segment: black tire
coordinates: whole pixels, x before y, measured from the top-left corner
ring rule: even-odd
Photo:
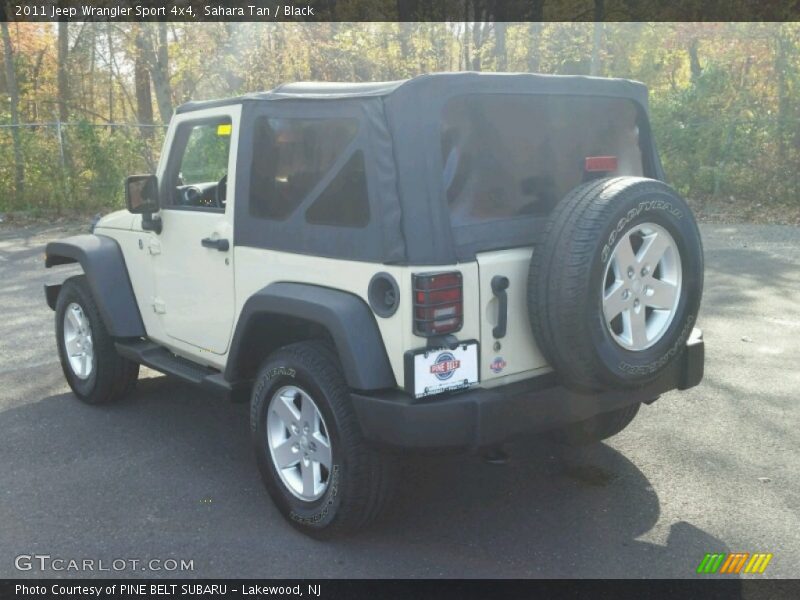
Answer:
[[[80,275],[68,279],[64,282],[57,299],[55,313],[55,323],[57,347],[63,372],[70,387],[78,398],[88,404],[104,404],[120,399],[133,389],[138,377],[139,365],[120,356],[116,351],[113,338],[109,334],[103,322],[84,275]],[[71,304],[77,304],[88,321],[91,332],[92,350],[91,370],[88,377],[80,378],[70,365],[65,342],[64,329],[65,312]]]
[[[635,177],[617,177],[592,181],[575,188],[554,209],[543,237],[534,250],[530,268],[528,298],[531,325],[539,347],[564,384],[580,391],[633,388],[654,380],[683,350],[698,314],[703,284],[703,252],[699,231],[687,203],[668,186],[660,181]],[[667,231],[675,242],[681,261],[682,285],[672,321],[650,347],[632,351],[617,343],[606,325],[603,312],[602,291],[614,243],[628,232],[645,223],[655,224]]]
[[[390,496],[396,467],[394,458],[379,453],[367,445],[363,439],[351,402],[350,393],[342,375],[336,356],[321,342],[310,341],[298,343],[279,349],[266,359],[257,376],[251,398],[251,435],[259,469],[268,492],[281,513],[295,528],[313,537],[326,538],[352,532],[365,527],[383,511]],[[267,429],[267,415],[273,395],[286,386],[293,386],[308,394],[322,415],[330,443],[332,462],[326,489],[321,497],[311,501],[303,500],[290,491],[279,475],[270,450]]]
[[[583,446],[598,443],[619,433],[631,423],[639,411],[640,404],[636,403],[627,407],[613,411],[597,415],[589,419],[575,423],[551,432],[551,437],[560,443],[572,446]]]

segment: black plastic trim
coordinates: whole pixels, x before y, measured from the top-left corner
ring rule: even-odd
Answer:
[[[436,450],[459,451],[473,450],[501,443],[518,435],[527,435],[556,428],[636,403],[651,403],[662,394],[673,389],[687,389],[699,384],[703,376],[704,348],[701,331],[695,330],[681,356],[669,365],[658,379],[648,385],[631,390],[615,390],[592,393],[580,393],[560,385],[554,372],[510,384],[492,388],[475,387],[468,390],[415,399],[401,390],[352,394],[353,405],[365,438],[376,446],[408,450]]]
[[[123,254],[117,242],[110,237],[94,234],[84,234],[48,243],[45,250],[45,264],[47,268],[60,264],[80,263],[86,276],[93,297],[98,306],[104,324],[112,337],[141,337],[146,335],[144,326],[129,277]]]
[[[52,284],[54,285],[45,284],[44,289],[47,303],[50,308],[55,311],[58,294],[59,294],[63,284]]]
[[[214,369],[197,364],[189,360],[176,356],[168,350],[150,341],[139,339],[115,342],[115,348],[120,355],[132,361],[186,382],[203,387],[213,393],[238,402],[247,401],[250,388],[247,381],[234,386],[225,380],[220,372]]]
[[[509,280],[506,276],[496,275],[491,279],[491,286],[493,294],[498,300],[499,305],[498,310],[498,323],[493,329],[493,338],[498,339],[505,337],[507,329],[507,295],[506,291],[509,286]]]
[[[368,305],[359,297],[343,291],[307,284],[280,282],[269,285],[252,295],[243,306],[233,338],[225,372],[225,379],[233,383],[247,378],[241,369],[258,344],[272,343],[269,332],[272,317],[276,319],[275,326],[287,318],[294,318],[321,326],[329,335],[334,344],[349,387],[359,390],[377,390],[395,387],[396,383],[376,320]],[[265,316],[268,320],[267,331],[262,331],[254,326]]]
[[[215,249],[222,252],[227,252],[230,248],[230,244],[227,239],[219,238],[209,238],[211,237],[201,239],[201,246],[206,248]]]
[[[370,306],[377,316],[384,318],[388,318],[394,315],[399,308],[400,300],[400,294],[399,287],[394,277],[390,274],[386,272],[378,272],[370,280],[368,287],[368,297]],[[384,290],[384,297],[380,298],[380,291],[377,287],[384,281],[389,286],[390,290]],[[387,305],[385,294],[389,291],[393,292],[393,302]]]
[[[685,363],[685,367],[682,371],[680,381],[678,382],[677,389],[684,390],[697,386],[702,380],[704,375],[704,343],[702,330],[695,328],[690,335],[686,343],[687,353],[690,357]]]

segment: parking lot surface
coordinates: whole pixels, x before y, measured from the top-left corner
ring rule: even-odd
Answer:
[[[800,280],[800,229],[786,226],[703,225],[707,280],[699,323],[707,340],[705,382],[686,393],[671,392],[641,411],[631,426],[609,442],[585,449],[566,449],[534,439],[512,443],[508,465],[491,465],[472,455],[406,459],[394,502],[387,516],[360,536],[322,543],[302,536],[283,521],[261,485],[248,439],[248,406],[231,404],[146,369],[133,396],[109,407],[87,407],[70,394],[57,361],[52,314],[45,303],[41,284],[58,280],[69,269],[43,269],[43,244],[65,233],[56,227],[0,230],[0,577],[52,576],[329,577],[691,577],[706,552],[771,552],[774,556],[764,576],[794,577],[800,564]],[[181,572],[130,568],[120,571],[18,571],[14,557],[35,553],[66,559],[103,561],[108,568],[114,560],[192,560],[192,570]]]

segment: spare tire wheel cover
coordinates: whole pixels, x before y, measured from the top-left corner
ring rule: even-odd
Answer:
[[[679,195],[662,182],[638,177],[619,177],[583,184],[568,194],[552,212],[552,224],[536,251],[542,252],[542,259],[531,264],[530,315],[537,342],[565,384],[578,389],[604,389],[637,386],[656,378],[682,350],[696,320],[703,283],[703,257],[699,232],[689,207]]]

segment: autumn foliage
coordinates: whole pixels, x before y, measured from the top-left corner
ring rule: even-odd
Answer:
[[[236,95],[295,80],[389,81],[435,71],[472,70],[536,71],[563,74],[592,74],[641,80],[651,88],[651,115],[656,139],[670,183],[701,208],[708,201],[797,208],[800,172],[800,25],[793,23],[473,23],[153,23],[3,24],[3,74],[0,91],[0,211],[83,211],[122,206],[122,178],[129,173],[154,171],[166,123],[174,107],[187,100]]]

